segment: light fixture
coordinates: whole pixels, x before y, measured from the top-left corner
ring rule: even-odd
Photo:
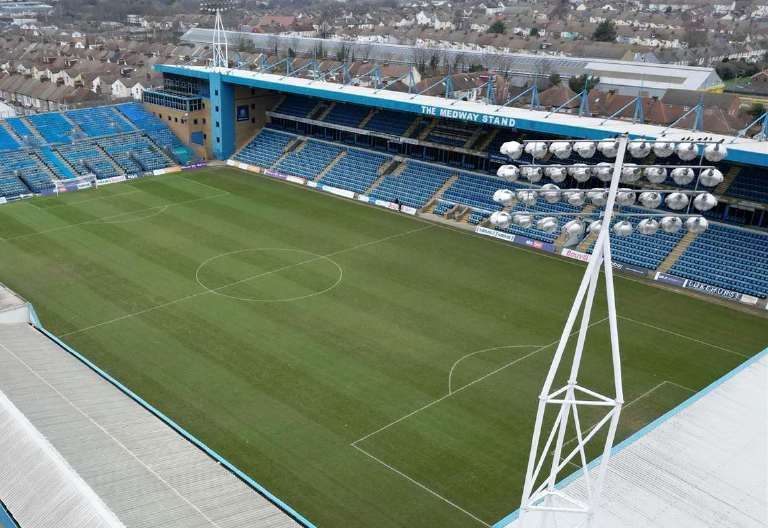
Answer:
[[[521,175],[532,183],[535,183],[540,181],[543,175],[543,168],[540,166],[524,166],[520,168]]]
[[[551,153],[559,159],[567,159],[571,155],[572,147],[570,142],[564,141],[550,143],[549,152]]]
[[[546,184],[542,186],[543,191],[542,196],[546,202],[551,204],[556,203],[560,201],[561,195],[560,189],[557,185],[551,184]]]
[[[703,185],[707,187],[715,187],[721,183],[724,179],[722,172],[717,169],[713,168],[706,168],[701,171],[699,175],[699,182]]]
[[[597,148],[603,156],[610,158],[615,158],[618,152],[619,146],[619,140],[603,140],[598,143]]]
[[[677,144],[676,148],[676,152],[679,158],[684,161],[690,161],[696,158],[698,154],[698,148],[696,144],[689,142],[682,142]]]
[[[533,206],[536,202],[536,192],[529,190],[519,190],[517,193],[517,199],[522,203],[527,206]]]
[[[577,207],[582,207],[585,203],[585,193],[582,191],[573,190],[562,193],[567,203],[571,205]]]
[[[721,143],[707,145],[704,149],[704,155],[707,160],[711,162],[717,162],[721,161],[726,157],[727,153],[727,148]]]
[[[675,210],[681,210],[688,206],[689,202],[689,198],[686,194],[679,192],[672,192],[665,197],[665,203],[670,209]]]
[[[572,177],[578,182],[582,183],[587,181],[591,176],[592,172],[592,168],[586,164],[580,163],[571,165],[568,169],[568,174]]]
[[[515,214],[512,218],[513,223],[518,226],[522,228],[530,228],[533,224],[533,218],[531,215],[523,214]]]
[[[536,228],[546,233],[551,233],[555,231],[558,226],[558,222],[556,218],[549,216],[539,219],[536,223]]]
[[[621,182],[626,183],[631,183],[635,182],[641,178],[643,172],[642,168],[635,164],[629,163],[625,163],[621,170]]]
[[[693,217],[689,217],[686,221],[686,227],[688,231],[695,234],[699,234],[705,231],[708,227],[708,222],[705,217],[698,216]]]
[[[509,141],[511,142],[506,142],[501,145],[500,150],[501,154],[505,155],[511,159],[516,160],[520,158],[523,153],[524,149],[523,145],[516,141]]]
[[[518,179],[520,174],[520,170],[517,166],[513,165],[501,165],[497,170],[497,176],[508,181],[514,182]]]
[[[612,176],[613,168],[613,164],[605,162],[600,162],[593,168],[593,172],[595,176],[599,179],[604,182],[609,182]]]
[[[646,179],[650,182],[656,184],[662,183],[666,180],[667,176],[667,172],[666,168],[660,167],[649,167],[645,168],[643,172]]]
[[[508,189],[498,189],[494,194],[492,198],[494,202],[501,204],[505,206],[511,205],[515,198],[515,193]]]
[[[635,202],[635,193],[630,189],[620,189],[616,196],[616,202],[621,206],[632,206]]]
[[[651,145],[648,141],[642,140],[637,141],[633,141],[629,143],[628,148],[631,155],[635,158],[644,158],[650,153],[651,149]]]
[[[524,149],[526,153],[530,155],[535,159],[540,159],[545,157],[548,151],[548,146],[546,142],[541,141],[527,142]]]
[[[673,169],[671,173],[672,178],[677,185],[682,186],[687,185],[692,182],[695,177],[695,173],[692,168],[684,167],[678,167]]]
[[[717,206],[718,202],[715,196],[710,193],[703,193],[696,196],[693,201],[694,207],[698,210],[704,212],[712,209]]]
[[[673,234],[679,232],[683,225],[682,221],[679,217],[675,216],[666,216],[662,218],[660,223],[663,231],[669,234]]]
[[[658,208],[662,201],[662,196],[660,193],[653,191],[645,191],[640,194],[639,199],[642,205],[647,208],[653,209]]]
[[[653,151],[656,156],[662,158],[668,157],[674,153],[675,147],[673,143],[666,141],[655,141],[653,145]]]
[[[596,144],[591,141],[576,141],[573,146],[573,150],[577,152],[582,158],[591,158],[594,156],[596,149]]]
[[[587,191],[587,196],[591,203],[596,207],[604,207],[607,202],[608,193],[605,189],[599,188],[595,188],[588,192]]]
[[[558,183],[564,182],[567,176],[567,171],[566,167],[562,166],[545,166],[545,172],[546,176],[550,178],[553,182]]]
[[[634,229],[632,225],[629,221],[623,220],[615,223],[613,227],[613,232],[618,236],[625,237],[631,235]]]
[[[641,220],[638,224],[637,229],[638,232],[645,235],[653,235],[658,231],[659,227],[659,222],[654,219],[650,218],[646,218]]]

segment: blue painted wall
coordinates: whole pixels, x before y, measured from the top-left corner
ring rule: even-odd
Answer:
[[[215,158],[221,160],[227,159],[234,153],[235,145],[235,130],[234,85],[225,81],[220,73],[212,73],[209,80],[210,84],[211,139]]]

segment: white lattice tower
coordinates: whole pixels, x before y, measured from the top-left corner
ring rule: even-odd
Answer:
[[[598,506],[623,403],[620,350],[614,292],[610,237],[610,227],[627,146],[627,137],[621,137],[614,167],[600,232],[569,314],[540,395],[520,511],[519,526],[527,528],[564,528],[589,527]],[[579,384],[579,373],[601,271],[604,273],[604,285],[608,311],[613,382],[613,395],[606,395]],[[575,497],[556,487],[570,463],[578,464],[583,472],[585,496]],[[579,313],[581,317],[568,378],[563,386],[553,388],[567,347],[573,336]],[[582,412],[586,408],[599,408],[601,417],[587,433],[582,432]],[[602,455],[597,466],[590,470],[586,447],[592,443],[598,445],[602,438]],[[545,420],[548,411],[555,410],[555,419],[544,442]],[[568,429],[575,434],[575,447],[566,447],[565,436]]]
[[[228,43],[221,15],[221,9],[217,8],[216,10],[215,23],[212,46],[213,53],[212,66],[215,68],[227,68],[229,63],[228,58]]]

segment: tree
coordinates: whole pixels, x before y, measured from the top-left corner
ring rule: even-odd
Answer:
[[[617,34],[616,28],[614,23],[609,20],[604,21],[599,23],[594,32],[592,36],[592,40],[596,41],[605,42],[612,42],[616,40]]]
[[[552,86],[556,86],[561,84],[562,80],[561,76],[557,73],[552,73],[549,77],[549,82]]]
[[[497,20],[491,24],[486,33],[497,34],[502,34],[506,32],[506,26],[501,20]]]
[[[600,81],[600,77],[595,77],[588,74],[582,74],[582,75],[570,78],[568,82],[569,88],[574,92],[579,93],[583,91],[586,83],[586,88],[588,92],[592,90]]]
[[[529,32],[529,36],[534,37],[538,37],[539,35],[539,31],[536,27],[532,27]]]

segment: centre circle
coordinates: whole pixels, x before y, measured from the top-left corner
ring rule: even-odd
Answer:
[[[257,248],[255,249],[243,249],[216,255],[202,262],[195,272],[195,281],[209,292],[221,296],[248,302],[290,302],[314,297],[328,292],[340,284],[343,276],[343,269],[337,262],[329,257],[301,249],[283,248]]]

